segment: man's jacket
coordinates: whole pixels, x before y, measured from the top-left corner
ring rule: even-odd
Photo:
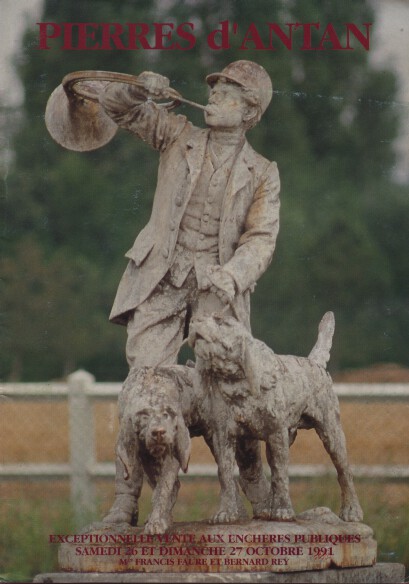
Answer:
[[[171,267],[181,219],[200,175],[210,129],[201,129],[193,125],[183,116],[174,114],[150,102],[135,105],[126,92],[111,84],[100,99],[105,110],[119,125],[131,131],[160,152],[160,162],[151,218],[126,255],[130,260],[120,282],[110,317],[113,322],[126,325],[130,313],[148,297]],[[279,227],[279,177],[276,163],[268,161],[252,149],[246,140],[234,161],[223,199],[219,235],[219,263],[234,279],[238,292],[236,301],[238,312],[249,314],[249,292],[270,263],[274,250]]]

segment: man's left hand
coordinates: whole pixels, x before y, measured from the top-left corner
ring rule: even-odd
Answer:
[[[210,291],[216,294],[224,303],[229,304],[234,300],[236,289],[233,277],[220,266],[209,266],[207,269],[207,276],[211,283]]]

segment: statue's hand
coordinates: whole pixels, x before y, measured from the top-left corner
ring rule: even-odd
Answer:
[[[118,82],[110,82],[99,95],[99,102],[107,114],[117,122],[122,115],[130,110],[139,103],[143,102],[150,97],[162,97],[166,98],[165,92],[169,85],[169,79],[161,75],[151,72],[143,72],[138,77],[138,82],[141,84],[137,86]]]
[[[236,292],[236,286],[233,277],[220,266],[207,266],[207,276],[211,283],[210,291],[216,294],[221,300],[227,304],[230,304],[234,299]]]
[[[156,73],[148,71],[142,73],[138,76],[138,80],[141,84],[148,95],[154,97],[162,97],[166,98],[166,91],[169,87],[169,79],[166,77]]]

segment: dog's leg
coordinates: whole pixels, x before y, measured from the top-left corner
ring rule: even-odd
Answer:
[[[160,466],[160,468],[156,465],[150,468],[145,468],[150,484],[154,487],[152,499],[152,510],[145,524],[144,533],[149,534],[163,534],[172,525],[172,510],[176,501],[177,495],[180,487],[180,483],[177,477],[180,467],[178,460],[171,455],[167,455]]]
[[[324,415],[323,423],[318,423],[315,429],[331,459],[336,469],[341,490],[341,508],[339,516],[345,521],[361,521],[363,518],[363,513],[354,487],[352,474],[348,463],[345,436],[339,418],[339,412],[338,403],[330,403],[328,408]]]
[[[236,502],[239,514],[239,518],[240,520],[244,520],[248,519],[248,515],[238,488],[236,488]],[[214,451],[213,443],[209,436],[205,435],[204,434],[204,439],[212,454],[215,460],[217,460],[217,458]]]
[[[267,450],[266,448],[267,457],[271,470],[271,496],[270,519],[281,521],[288,521],[294,519],[294,513],[290,497],[289,490],[288,464],[289,460],[289,438],[288,429],[284,427],[279,427],[274,430],[267,439]]]
[[[121,446],[119,438],[116,453],[116,466],[115,489],[115,500],[110,510],[103,520],[104,523],[125,523],[136,526],[138,519],[138,500],[141,492],[143,480],[143,472],[142,467],[138,464],[132,465],[128,465],[127,460],[124,460],[124,451]],[[135,451],[133,455],[135,458]]]
[[[252,505],[254,518],[261,519],[269,519],[269,509],[268,500],[270,487],[262,467],[260,442],[255,439],[244,439],[242,438],[237,440],[236,455],[236,459],[239,469],[240,474],[239,479],[240,485],[249,501]]]
[[[218,475],[221,489],[219,509],[210,520],[210,523],[230,523],[240,519],[240,511],[238,505],[239,495],[237,483],[234,476],[235,456],[236,444],[232,437],[228,437],[226,433],[220,432],[213,432],[213,451],[218,467]]]

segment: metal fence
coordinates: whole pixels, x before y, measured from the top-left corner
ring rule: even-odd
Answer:
[[[96,448],[94,427],[93,404],[97,401],[115,400],[121,388],[121,383],[96,383],[92,375],[84,371],[78,371],[69,376],[67,383],[8,383],[0,385],[0,395],[6,400],[20,401],[35,400],[55,401],[68,400],[69,422],[69,463],[14,463],[0,464],[0,478],[12,480],[25,478],[31,480],[58,479],[65,478],[69,479],[72,504],[78,515],[85,510],[92,511],[95,499],[94,492],[94,478],[112,478],[115,473],[114,462],[97,462],[95,454]],[[388,402],[409,403],[409,384],[335,384],[334,388],[341,402]],[[352,465],[354,476],[360,478],[407,481],[409,477],[409,464],[379,464],[377,465]],[[309,478],[327,475],[335,472],[332,466],[324,464],[292,464],[289,470],[291,478]],[[216,464],[191,464],[187,477],[213,477],[217,475]]]

